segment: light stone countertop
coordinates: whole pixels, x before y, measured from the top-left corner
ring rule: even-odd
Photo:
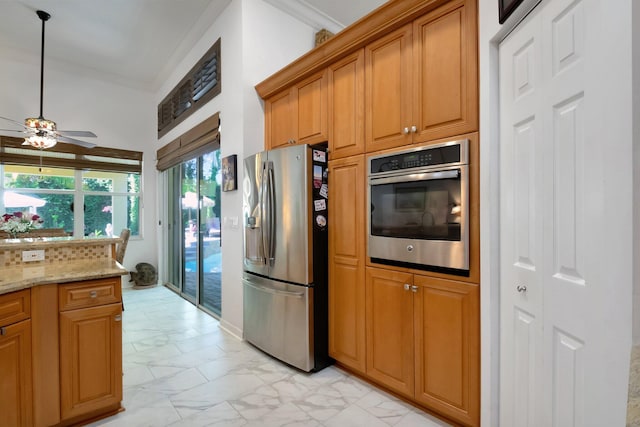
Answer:
[[[129,273],[124,267],[114,260],[110,259],[84,259],[61,263],[46,263],[34,265],[23,265],[4,267],[0,269],[0,295],[7,293],[40,285],[55,283],[64,283],[85,280],[125,275]]]
[[[29,238],[7,239],[0,239],[0,251],[5,250],[14,250],[19,247],[20,250],[24,250],[48,248],[61,247],[96,245],[105,245],[121,243],[122,239],[118,236],[114,237],[86,237],[82,238],[68,237],[43,237]]]
[[[635,427],[640,426],[640,345],[635,345],[632,350],[630,365],[628,400],[627,411],[627,427]]]

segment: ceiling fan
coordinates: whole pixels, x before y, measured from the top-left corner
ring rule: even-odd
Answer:
[[[23,130],[16,130],[0,129],[1,132],[18,132],[26,134],[23,145],[30,145],[37,148],[46,149],[55,146],[57,142],[64,142],[73,144],[87,148],[94,148],[95,144],[73,138],[76,137],[96,137],[95,133],[88,131],[67,131],[57,130],[57,126],[55,122],[44,118],[43,113],[44,60],[45,22],[51,17],[50,13],[38,9],[37,14],[42,23],[41,59],[40,94],[40,115],[36,118],[26,118],[23,123],[4,117],[0,118],[17,125],[21,126]]]

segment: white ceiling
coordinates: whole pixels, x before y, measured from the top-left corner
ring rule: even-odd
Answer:
[[[43,9],[52,15],[45,28],[45,79],[47,64],[53,62],[64,67],[71,67],[81,73],[88,72],[100,78],[147,90],[157,89],[200,37],[231,0],[0,0],[0,57],[10,57],[39,65],[41,22],[34,11]],[[335,33],[381,5],[386,0],[265,0],[317,29],[326,28]],[[34,78],[39,79],[38,68]]]

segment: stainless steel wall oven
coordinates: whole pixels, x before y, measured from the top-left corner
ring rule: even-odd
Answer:
[[[417,147],[387,154],[368,157],[368,254],[374,262],[412,267],[427,270],[442,270],[462,275],[468,275],[469,265],[469,207],[468,140],[457,140],[444,143]]]

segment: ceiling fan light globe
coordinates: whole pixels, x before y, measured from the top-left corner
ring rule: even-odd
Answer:
[[[30,145],[35,148],[42,149],[46,149],[51,148],[57,144],[57,140],[54,136],[44,133],[39,134],[31,135],[24,140],[23,145]]]
[[[55,122],[42,118],[27,118],[24,125],[31,129],[38,130],[44,130],[53,132],[56,131],[57,127]]]

